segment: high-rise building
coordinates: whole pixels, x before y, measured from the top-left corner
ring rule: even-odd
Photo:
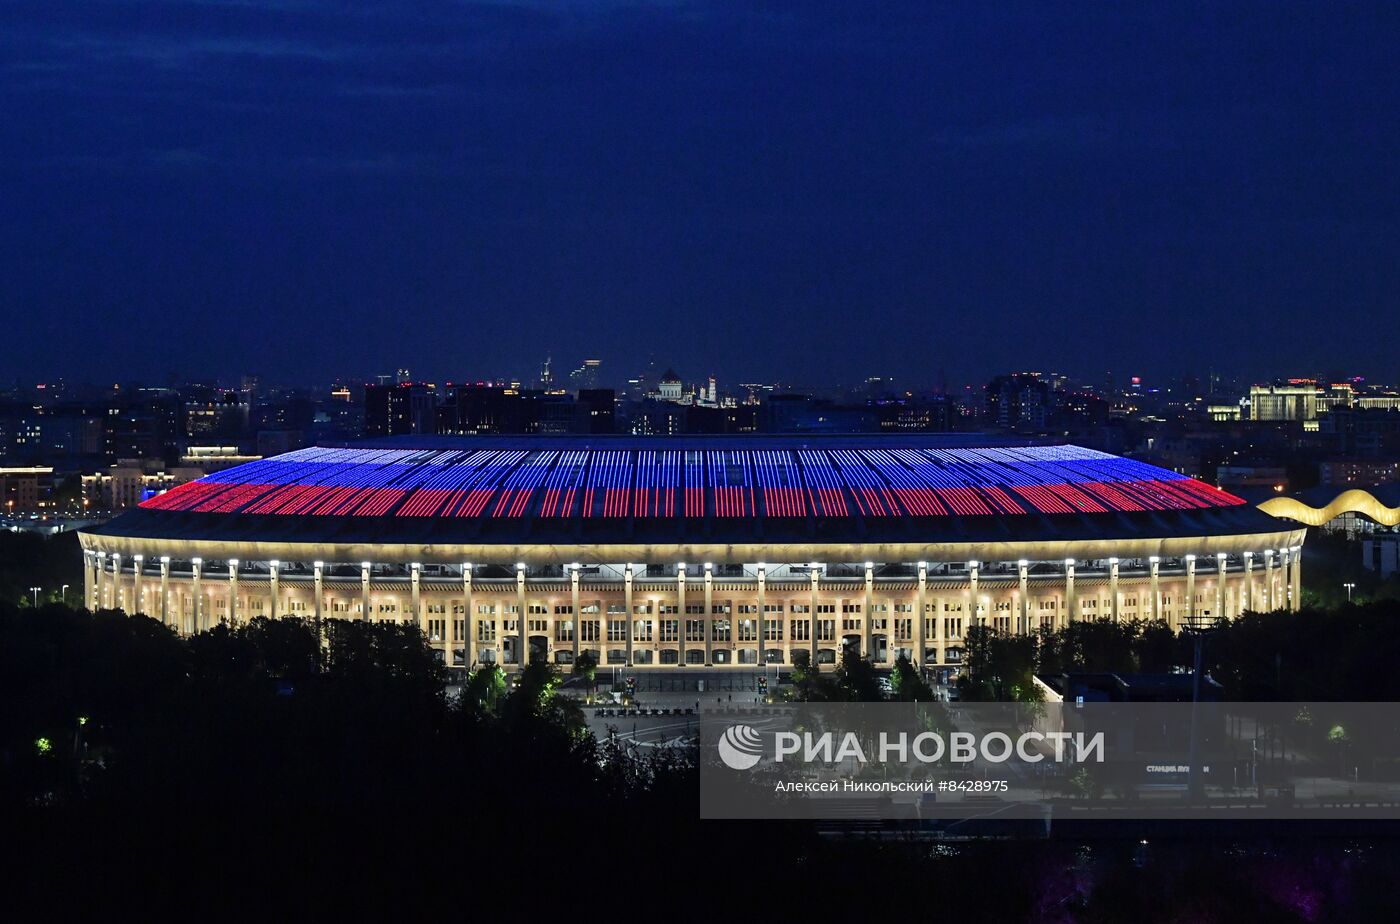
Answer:
[[[581,366],[570,373],[570,379],[574,389],[595,389],[599,387],[601,371],[601,359],[586,359]]]
[[[996,376],[985,387],[985,418],[1000,428],[1022,430],[1026,429],[1039,430],[1045,427],[1055,407],[1055,390],[1050,382],[1038,372],[1026,372]]]
[[[247,431],[250,423],[250,406],[246,392],[213,392],[199,399],[187,400],[184,406],[185,432],[188,436],[202,438],[213,437],[236,440]]]
[[[34,513],[40,509],[40,498],[52,490],[53,468],[45,466],[26,466],[0,467],[0,514],[9,515]]]
[[[431,434],[437,432],[435,391],[431,385],[403,383],[397,385],[369,384],[365,389],[365,407],[364,430],[366,436],[377,437],[411,434]]]
[[[1296,421],[1313,420],[1318,416],[1320,391],[1316,382],[1312,380],[1294,379],[1284,383],[1252,386],[1249,393],[1250,419],[1264,421]]]
[[[580,389],[577,404],[577,427],[576,432],[588,434],[605,434],[614,433],[616,429],[616,397],[613,389]]]
[[[570,432],[573,426],[574,402],[566,395],[551,395],[539,390],[523,389],[510,385],[478,384],[457,386],[449,390],[439,412],[439,432],[445,434],[470,435],[493,434],[525,434],[543,432]]]

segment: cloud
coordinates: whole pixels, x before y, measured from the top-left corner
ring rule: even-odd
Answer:
[[[1344,13],[1279,15],[1276,4],[1122,12],[1085,4],[1059,9],[911,2],[423,0],[5,0],[0,18],[0,303],[100,327],[102,313],[175,305],[194,322],[293,304],[307,344],[348,315],[368,323],[430,309],[435,327],[414,325],[424,365],[462,374],[460,350],[527,350],[545,330],[612,340],[618,356],[646,353],[653,317],[704,318],[699,340],[723,348],[725,331],[769,324],[785,331],[787,351],[828,375],[903,374],[975,354],[989,363],[1091,362],[1113,343],[1065,334],[1062,342],[989,335],[989,318],[1017,330],[1064,306],[1099,318],[1106,338],[1146,315],[1235,314],[1237,293],[1280,312],[1259,330],[1259,351],[1290,349],[1284,339],[1319,310],[1400,299],[1395,274],[1370,258],[1396,237],[1397,79],[1385,30]],[[386,358],[398,341],[392,334],[356,348]],[[888,330],[916,332],[892,346]],[[1209,344],[1224,357],[1239,344]]]

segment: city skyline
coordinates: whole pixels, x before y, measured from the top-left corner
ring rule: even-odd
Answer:
[[[1078,369],[1053,365],[975,369],[969,378],[955,381],[938,368],[917,378],[901,379],[875,370],[856,378],[801,381],[770,375],[736,379],[698,370],[709,368],[679,357],[670,363],[654,361],[622,370],[589,358],[590,376],[581,379],[571,359],[561,365],[557,357],[545,356],[554,360],[552,378],[547,382],[541,377],[542,362],[523,359],[502,364],[511,368],[489,370],[460,368],[441,374],[426,374],[416,364],[394,363],[379,371],[307,377],[295,370],[260,368],[225,373],[183,376],[172,370],[149,376],[131,374],[109,382],[56,371],[0,382],[0,394],[28,393],[55,398],[128,392],[132,389],[209,388],[224,391],[273,388],[313,392],[387,384],[417,383],[440,386],[513,386],[557,392],[577,392],[579,388],[607,388],[622,394],[630,388],[651,391],[669,374],[674,374],[687,392],[716,383],[721,394],[734,395],[756,388],[821,395],[879,391],[892,394],[958,394],[983,389],[994,377],[1009,375],[1035,375],[1060,382],[1072,388],[1108,392],[1196,390],[1203,396],[1217,392],[1242,391],[1251,386],[1311,381],[1321,384],[1349,384],[1359,388],[1388,388],[1400,383],[1400,368],[1392,375],[1367,372],[1336,361],[1309,369],[1270,363],[1270,370],[1253,375],[1238,367],[1196,368],[1190,362],[1157,376],[1142,375],[1138,369]]]

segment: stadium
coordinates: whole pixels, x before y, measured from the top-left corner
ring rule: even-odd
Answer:
[[[567,666],[588,650],[602,666],[719,668],[791,665],[797,651],[827,665],[852,649],[887,667],[901,654],[940,672],[958,668],[968,627],[984,624],[1004,633],[1027,633],[1081,619],[1162,619],[1176,627],[1205,618],[1297,606],[1304,526],[1275,518],[1208,484],[1144,463],[1070,445],[989,445],[944,436],[619,438],[615,437],[411,437],[304,449],[227,469],[148,498],[138,508],[82,534],[87,605],[148,614],[186,633],[266,615],[417,622],[448,665],[521,664],[521,653]]]

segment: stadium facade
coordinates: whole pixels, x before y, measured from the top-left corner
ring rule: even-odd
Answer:
[[[960,665],[967,628],[981,623],[1004,633],[1027,633],[1081,619],[1161,619],[1177,627],[1197,619],[1298,605],[1303,526],[1281,521],[1212,486],[1147,464],[1069,445],[977,445],[944,437],[783,437],[687,438],[413,438],[305,449],[225,470],[146,499],[137,509],[82,533],[87,605],[147,613],[186,633],[257,617],[298,616],[417,622],[450,664],[518,664],[520,651],[564,665],[590,650],[602,665],[702,667],[790,665],[799,650],[825,665],[852,648],[887,666],[901,653],[938,669]]]

